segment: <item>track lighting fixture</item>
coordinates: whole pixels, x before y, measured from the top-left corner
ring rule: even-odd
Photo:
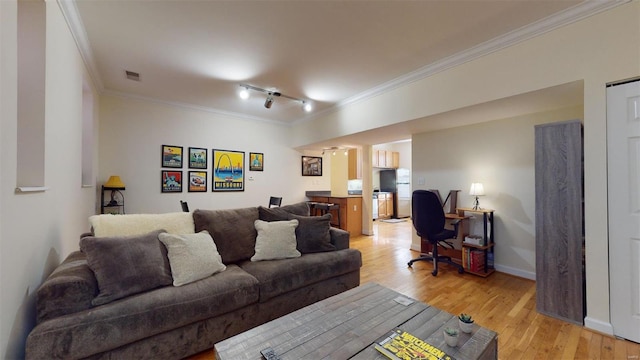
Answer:
[[[325,154],[328,150],[334,157],[337,153],[337,151],[344,151],[344,155],[347,156],[348,154],[349,147],[345,147],[331,146],[333,147],[323,148],[322,151],[322,155],[326,155]]]
[[[251,85],[245,84],[238,85],[243,89],[239,92],[239,96],[244,100],[248,99],[250,95],[250,90],[261,92],[267,94],[267,97],[264,104],[264,108],[270,109],[273,104],[275,97],[282,97],[297,102],[301,104],[304,111],[309,112],[312,110],[312,104],[307,100],[297,98],[283,94],[277,91],[264,89],[256,87]]]
[[[266,99],[264,104],[265,108],[270,109],[273,103],[273,97],[270,93]]]

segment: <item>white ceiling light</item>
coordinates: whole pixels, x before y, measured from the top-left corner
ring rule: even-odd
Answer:
[[[240,90],[239,94],[240,98],[244,100],[246,100],[250,97],[250,93],[248,88],[244,87]]]
[[[240,84],[239,86],[243,88],[239,93],[240,97],[245,100],[249,98],[249,90],[261,92],[267,94],[267,97],[264,104],[265,108],[269,109],[273,104],[275,97],[282,97],[300,103],[305,111],[309,113],[312,109],[312,106],[310,102],[306,100],[301,99],[286,95],[274,90],[269,90],[261,88],[246,84]]]

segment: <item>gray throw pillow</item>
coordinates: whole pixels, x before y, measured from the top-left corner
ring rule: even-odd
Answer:
[[[182,235],[165,233],[159,234],[159,239],[166,247],[168,251],[168,256],[171,268],[174,286],[179,286],[193,282],[210,276],[214,274],[225,270],[226,266],[222,263],[222,259],[210,234],[206,230],[199,233]]]
[[[271,260],[300,257],[301,253],[296,248],[296,237],[295,230],[298,225],[298,220],[266,222],[261,220],[255,220],[254,226],[257,231],[257,235],[255,247],[255,254],[251,257],[251,261]]]
[[[297,248],[302,254],[309,253],[332,251],[336,250],[336,247],[331,243],[330,228],[331,214],[328,213],[321,216],[300,216],[293,214],[289,214],[289,219],[296,219],[300,222],[296,230]]]
[[[288,215],[293,214],[301,216],[310,216],[310,211],[309,206],[307,202],[299,202],[299,203],[287,205],[280,207],[272,208],[268,208],[260,206],[258,207],[259,215],[259,219],[267,222],[288,220]]]
[[[158,235],[165,230],[157,230],[146,234],[126,237],[86,237],[81,239],[80,244],[81,251],[86,254],[88,266],[94,273],[98,283],[99,293],[92,301],[93,306],[105,304],[124,297],[156,288],[172,284],[172,280],[166,247],[158,240]]]
[[[196,233],[206,229],[214,240],[218,251],[222,258],[224,264],[229,264],[249,259],[254,253],[256,234],[256,230],[254,226],[254,221],[258,219],[258,211],[257,207],[248,207],[250,208],[231,209],[209,210],[196,209],[193,213]]]

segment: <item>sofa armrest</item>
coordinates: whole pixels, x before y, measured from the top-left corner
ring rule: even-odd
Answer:
[[[331,242],[336,248],[336,250],[348,249],[349,247],[350,235],[348,231],[332,227],[331,226],[330,231]]]
[[[91,302],[98,292],[98,285],[94,274],[87,264],[85,255],[79,251],[72,253],[55,269],[38,289],[36,295],[37,323],[53,318],[85,310],[92,307]]]

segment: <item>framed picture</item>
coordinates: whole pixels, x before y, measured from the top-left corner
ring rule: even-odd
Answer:
[[[162,167],[177,168],[182,168],[183,152],[183,147],[178,146],[166,145],[162,145]]]
[[[189,147],[189,168],[198,169],[207,169],[207,149],[203,148]]]
[[[302,176],[322,176],[322,157],[302,156]]]
[[[162,170],[161,173],[161,192],[164,193],[182,192],[182,171],[178,171]]]
[[[195,171],[189,171],[189,179],[188,192],[207,192],[207,172]]]
[[[212,171],[213,169],[212,191],[244,191],[244,152],[238,151],[221,150],[213,149],[212,152]]]
[[[264,158],[264,154],[262,153],[256,153],[250,152],[250,157],[249,170],[252,171],[263,171]]]

